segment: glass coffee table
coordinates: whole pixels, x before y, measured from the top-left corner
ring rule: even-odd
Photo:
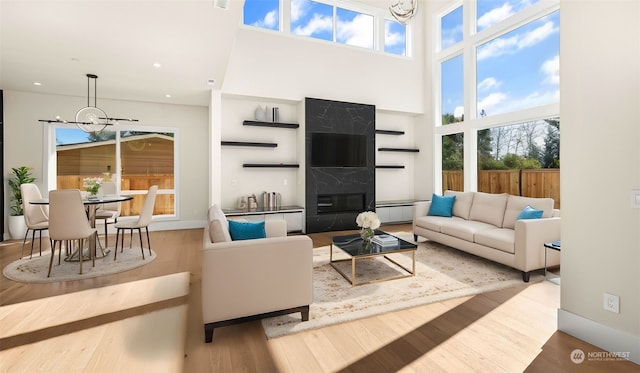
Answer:
[[[381,245],[374,242],[366,243],[361,239],[359,234],[353,234],[351,235],[337,236],[332,238],[332,244],[330,250],[330,265],[348,281],[354,286],[396,279],[414,276],[415,272],[416,255],[417,245],[399,238],[397,244],[391,245]],[[382,256],[387,260],[391,262],[404,271],[404,274],[356,283],[356,262],[361,259],[368,258]],[[389,257],[388,254],[401,253],[404,252],[412,252],[412,264],[411,268],[407,268]],[[350,258],[333,260],[334,245],[349,256]],[[351,261],[351,272],[350,275],[338,267],[335,263]],[[389,235],[389,234],[379,230],[375,230],[375,235]]]

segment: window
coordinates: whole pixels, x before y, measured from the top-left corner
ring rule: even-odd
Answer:
[[[463,7],[462,5],[441,18],[441,38],[440,42],[442,50],[446,49],[451,46],[462,41],[463,37]]]
[[[477,27],[477,31],[483,30],[497,23],[502,21],[539,1],[540,0],[530,0],[526,1],[516,0],[478,0],[477,7],[477,19],[476,23]]]
[[[552,197],[559,208],[559,40],[560,0],[537,1],[501,0],[464,1],[464,6],[451,7],[435,17],[441,31],[434,43],[434,66],[438,67],[435,82],[440,85],[440,95],[436,95],[434,105],[441,110],[434,119],[434,134],[442,139],[442,150],[439,155],[443,181],[437,188],[460,190],[462,184],[465,189],[496,193],[504,192],[535,197]]]
[[[463,164],[464,154],[463,148],[464,140],[464,136],[461,132],[456,134],[448,135],[442,137],[442,190],[447,190],[464,191],[464,162]]]
[[[122,203],[122,216],[135,216],[140,214],[148,188],[153,185],[158,185],[159,189],[154,209],[154,216],[165,215],[172,216],[176,214],[175,190],[175,131],[157,132],[132,128],[128,130],[114,131],[107,130],[97,133],[87,133],[77,128],[69,127],[55,127],[55,139],[56,143],[55,156],[55,187],[59,189],[83,189],[83,179],[89,177],[98,177],[115,182],[122,194],[133,195],[133,200]]]
[[[403,25],[396,21],[392,20],[385,20],[385,30],[384,51],[387,53],[403,56],[407,56],[407,34],[406,36],[407,29],[405,25]]]
[[[463,121],[464,119],[464,88],[463,65],[463,55],[459,56],[443,61],[441,65],[441,95],[442,125]]]
[[[559,10],[552,14],[527,24],[501,36],[484,43],[477,48],[477,109],[480,116],[489,116],[558,102],[559,82]]]
[[[244,25],[265,29],[279,31],[301,36],[338,43],[401,56],[410,56],[409,40],[407,36],[410,32],[410,25],[403,25],[392,19],[386,7],[380,8],[373,7],[363,4],[338,0],[246,0],[243,9],[244,13],[243,20]]]
[[[279,16],[280,12],[279,4],[279,0],[245,0],[243,19],[243,23],[246,25],[250,25],[256,27],[273,30],[279,30],[280,28]]]

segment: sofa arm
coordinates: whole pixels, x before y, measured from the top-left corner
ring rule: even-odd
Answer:
[[[543,268],[544,264],[544,243],[560,240],[561,234],[561,218],[556,217],[550,218],[517,220],[515,224],[515,267],[525,272],[538,269]],[[557,259],[548,263],[548,265],[560,264]]]
[[[203,318],[204,324],[285,309],[311,304],[313,296],[312,271],[313,264],[312,253],[312,241],[307,235],[270,238],[205,244],[203,249],[201,285]]]
[[[429,210],[431,203],[431,201],[420,201],[418,202],[414,202],[414,209],[413,207],[414,216],[413,214],[414,220],[418,217],[426,216]]]

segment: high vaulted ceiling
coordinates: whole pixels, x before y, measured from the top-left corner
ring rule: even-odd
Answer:
[[[228,0],[227,9],[217,8],[212,0],[0,0],[0,89],[87,97],[87,74],[97,74],[97,99],[105,98],[193,105],[209,105],[209,90],[221,88],[237,29],[242,20],[243,0]],[[386,6],[389,0],[360,0],[370,6]],[[154,67],[153,63],[159,63],[161,67]],[[93,83],[90,96],[93,98]]]

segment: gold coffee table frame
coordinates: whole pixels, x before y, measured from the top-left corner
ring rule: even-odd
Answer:
[[[385,247],[372,242],[366,246],[361,239],[355,239],[346,243],[336,242],[335,239],[340,237],[334,237],[330,249],[330,265],[349,282],[352,286],[356,286],[386,281],[415,276],[416,257],[417,245],[412,244],[399,238],[399,243],[397,246]],[[406,272],[406,274],[404,274],[356,283],[356,260],[369,258],[381,256]],[[388,254],[404,253],[405,252],[411,252],[412,256],[412,265],[410,269],[404,266],[388,256]],[[363,252],[354,255],[339,245],[341,244],[352,245],[357,242],[364,248]],[[349,258],[333,260],[333,249],[334,245],[338,247],[345,254],[349,255]],[[347,274],[334,263],[346,262],[351,262],[351,273]],[[387,234],[379,231],[375,234]],[[342,236],[342,238],[348,238],[354,236]],[[400,247],[405,245],[410,247]],[[404,245],[400,244],[401,240]]]

